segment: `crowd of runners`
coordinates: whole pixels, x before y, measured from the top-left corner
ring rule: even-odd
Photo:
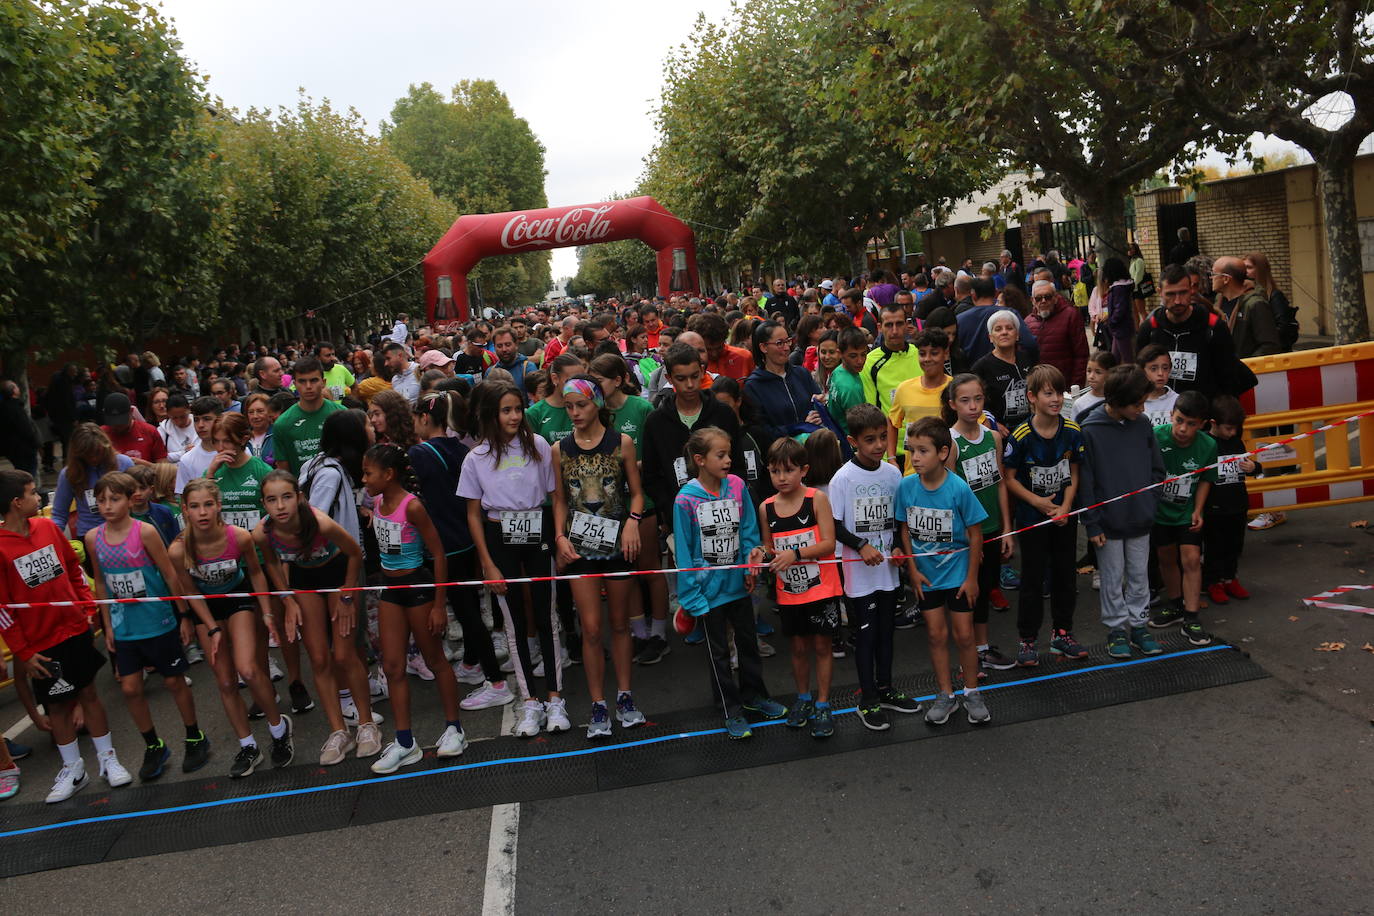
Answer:
[[[698,646],[729,737],[749,738],[752,720],[778,719],[821,740],[832,734],[834,662],[854,658],[861,724],[881,731],[914,714],[939,727],[961,709],[977,725],[993,715],[978,686],[999,671],[1038,665],[1043,652],[1081,663],[1078,573],[1090,567],[1110,658],[1163,652],[1152,631],[1177,626],[1192,645],[1210,644],[1202,607],[1249,597],[1237,573],[1248,519],[1245,478],[1261,469],[1247,453],[1239,395],[1255,383],[1242,358],[1292,347],[1292,314],[1261,253],[1207,260],[1193,249],[1153,278],[1134,257],[1062,261],[1052,252],[1025,269],[1006,251],[998,262],[874,271],[862,278],[798,278],[716,296],[557,301],[439,329],[401,317],[364,339],[236,345],[194,356],[140,352],[98,370],[67,364],[24,406],[12,382],[2,390],[12,470],[0,471],[0,633],[12,654],[16,688],[33,721],[50,734],[64,763],[46,800],[63,801],[90,781],[76,735],[88,732],[101,776],[113,787],[133,781],[114,748],[96,680],[108,662],[144,744],[137,777],[153,781],[171,764],[173,743],[157,733],[143,683],[160,676],[185,728],[182,770],[202,768],[212,757],[186,671],[204,661],[238,740],[228,771],[234,778],[294,760],[292,718],[319,706],[331,729],[317,759],[327,767],[355,755],[385,774],[421,760],[420,732],[447,758],[465,751],[461,712],[516,704],[515,736],[572,731],[567,669],[580,664],[587,692],[575,715],[591,741],[646,723],[639,700],[654,696],[650,668],[677,646]],[[939,695],[925,708],[893,685],[894,630],[924,626]],[[776,701],[763,674],[776,626],[791,658],[790,705]],[[1004,653],[989,638],[989,612],[1008,610],[1015,590],[1018,644]],[[412,722],[411,689],[437,689],[444,721]],[[9,743],[0,760],[0,798],[19,791],[18,747]],[[252,724],[262,718],[268,728],[265,753]]]

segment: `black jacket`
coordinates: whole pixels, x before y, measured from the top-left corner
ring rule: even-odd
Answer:
[[[671,506],[682,484],[686,479],[686,463],[683,451],[691,432],[679,418],[675,394],[670,396],[647,417],[642,438],[641,472],[643,490],[654,501],[661,524],[666,523],[671,526]],[[732,410],[717,400],[707,390],[702,392],[702,411],[693,429],[711,426],[719,427],[732,438],[732,473],[745,479],[745,461],[742,453],[739,421]]]
[[[1171,372],[1170,385],[1175,391],[1199,390],[1210,399],[1223,392],[1233,393],[1235,386],[1236,351],[1231,333],[1224,319],[1196,305],[1185,322],[1175,324],[1168,319],[1165,308],[1158,307],[1141,323],[1136,335],[1135,347],[1137,352],[1147,344],[1156,343],[1173,353],[1196,354],[1196,370],[1190,379],[1186,369]]]

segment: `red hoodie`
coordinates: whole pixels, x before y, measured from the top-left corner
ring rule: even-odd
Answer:
[[[10,608],[3,604],[49,601],[92,601],[93,597],[69,541],[51,520],[43,517],[29,518],[29,537],[24,537],[0,527],[0,634],[17,659],[24,661],[69,638],[89,631],[87,613],[93,609],[91,605],[56,606],[32,608]]]

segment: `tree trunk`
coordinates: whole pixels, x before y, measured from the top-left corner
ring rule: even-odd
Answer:
[[[846,246],[846,252],[848,260],[848,265],[851,277],[857,280],[867,269],[867,249],[865,243],[851,243]]]
[[[1071,196],[1076,199],[1085,217],[1089,220],[1093,230],[1095,248],[1100,263],[1111,257],[1117,257],[1128,264],[1124,194],[1109,188],[1105,193],[1101,190],[1085,193],[1076,188],[1070,188]]]
[[[1368,340],[1370,336],[1363,285],[1363,272],[1355,200],[1355,187],[1352,158],[1338,157],[1340,161],[1324,162],[1317,159],[1318,193],[1321,203],[1331,275],[1331,311],[1334,318],[1336,345],[1347,344]]]

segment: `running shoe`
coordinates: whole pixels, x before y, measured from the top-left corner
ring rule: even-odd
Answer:
[[[272,738],[272,746],[270,752],[271,761],[274,768],[283,768],[289,765],[294,757],[294,746],[292,738],[293,728],[290,716],[282,714],[281,721],[286,725],[286,730],[280,738]]]
[[[184,652],[188,665],[193,665],[201,663],[205,661],[205,657],[203,652],[197,643],[193,642],[184,648]]]
[[[23,760],[31,755],[32,751],[31,747],[19,743],[6,738],[5,743],[6,748],[11,758],[15,761]]]
[[[732,740],[744,739],[752,736],[752,730],[747,720],[742,716],[736,716],[725,719],[725,731]]]
[[[771,635],[776,631],[772,624],[765,620],[763,616],[760,615],[756,617],[756,635],[763,637]]]
[[[1212,644],[1213,638],[1201,625],[1200,621],[1195,618],[1183,622],[1182,633],[1192,646],[1206,646]]]
[[[845,644],[838,635],[832,638],[832,658],[839,659],[846,658],[847,654]]]
[[[745,710],[756,713],[768,720],[780,719],[788,716],[788,707],[770,698],[762,698],[746,702],[742,705]]]
[[[1016,667],[1016,661],[1000,652],[995,645],[989,645],[987,649],[979,652],[980,667],[991,670],[1009,670]]]
[[[1172,601],[1167,601],[1149,613],[1148,626],[1155,629],[1163,629],[1182,622],[1184,618],[1184,611],[1180,605]]]
[[[1005,591],[1019,589],[1021,583],[1019,575],[1013,566],[1003,564],[999,573],[999,583],[1001,588]]]
[[[916,607],[903,612],[898,612],[895,617],[894,628],[897,630],[907,630],[915,628],[923,623],[921,612]]]
[[[790,708],[785,723],[788,728],[802,728],[811,718],[815,712],[815,706],[812,700],[796,700]]]
[[[332,732],[321,748],[319,762],[321,766],[332,766],[342,762],[348,752],[354,750],[357,745],[346,729]]]
[[[346,728],[357,728],[360,724],[360,715],[358,707],[355,703],[350,703],[341,707],[342,714]],[[384,723],[385,719],[381,714],[373,710],[371,713],[371,720],[374,725],[379,725]]]
[[[514,736],[524,738],[536,737],[545,726],[547,719],[543,704],[537,700],[532,699],[526,701],[522,704],[520,718],[514,729]]]
[[[828,706],[816,708],[811,733],[813,738],[827,738],[834,734],[833,716],[831,708]]]
[[[265,718],[266,714],[264,710],[255,701],[248,707],[247,715],[250,720],[259,720]],[[274,698],[279,704],[280,700],[279,694],[274,693]]]
[[[245,746],[241,746],[232,763],[229,775],[233,778],[242,778],[251,775],[262,760],[262,755],[256,744],[252,744]]]
[[[464,732],[461,728],[449,725],[438,739],[436,750],[436,757],[443,758],[459,757],[466,749],[469,744]]]
[[[705,639],[704,629],[699,620],[692,618],[694,622],[693,628],[683,639],[684,644],[692,646],[700,645]]]
[[[776,649],[761,637],[757,637],[757,646],[759,654],[761,658],[769,658],[776,655]]]
[[[272,682],[278,682],[284,678],[285,674],[274,656],[269,656],[269,675]]]
[[[472,711],[497,707],[507,705],[515,700],[515,696],[511,691],[507,682],[503,681],[498,687],[488,682],[462,699],[460,706],[463,710]]]
[[[1250,598],[1250,592],[1236,579],[1232,579],[1225,583],[1224,588],[1227,594],[1232,598],[1240,600],[1246,600]]]
[[[609,715],[605,703],[593,703],[586,734],[588,739],[611,737],[611,727]]]
[[[545,729],[550,733],[564,732],[571,730],[571,723],[566,710],[566,702],[561,696],[547,701],[545,706],[546,720]]]
[[[462,641],[463,637],[462,627],[456,619],[450,616],[446,628],[445,637],[448,642],[453,643],[458,643]]]
[[[532,676],[541,678],[546,676],[546,672],[545,665],[542,657],[538,664],[535,665],[532,670]]]
[[[1246,524],[1248,528],[1255,531],[1264,530],[1274,527],[1287,521],[1286,513],[1282,512],[1262,512]]]
[[[459,683],[475,686],[480,686],[487,682],[482,668],[477,665],[470,666],[459,662],[452,666],[455,676]]]
[[[1003,612],[1009,610],[1010,604],[1000,587],[994,587],[989,592],[989,604],[992,610]]]
[[[166,762],[170,759],[171,753],[165,742],[160,739],[157,744],[146,746],[142,765],[139,770],[139,780],[145,782],[155,780],[163,773]]]
[[[315,704],[304,684],[300,681],[294,681],[289,686],[289,693],[293,714],[303,714],[313,709]]]
[[[194,772],[207,764],[211,755],[211,741],[202,729],[198,738],[192,739],[186,738],[182,768],[183,773]]]
[[[384,700],[389,698],[389,686],[386,679],[385,673],[379,667],[368,677],[369,693],[370,697],[374,701]]]
[[[659,663],[671,650],[669,645],[663,637],[653,635],[645,643],[643,648],[634,660],[640,665],[653,665]]]
[[[126,786],[132,782],[133,777],[120,762],[117,757],[115,750],[112,748],[104,752],[97,754],[100,774],[111,788]]]
[[[1114,628],[1109,631],[1107,642],[1107,653],[1110,658],[1121,660],[1131,658],[1131,643],[1125,630],[1120,628]]]
[[[1101,586],[1101,579],[1100,572],[1095,569],[1092,574],[1091,583],[1092,590],[1100,590]]]
[[[492,634],[492,641],[495,654],[498,659],[502,659],[506,658],[510,655],[506,636],[504,632],[498,631]]]
[[[880,705],[874,703],[870,705],[861,705],[858,709],[858,715],[862,724],[868,729],[876,731],[882,731],[890,729],[890,722]]]
[[[966,691],[964,697],[964,703],[969,723],[974,725],[985,724],[991,720],[990,713],[979,690]]]
[[[1160,655],[1164,650],[1146,626],[1139,626],[1131,628],[1130,637],[1130,644],[1147,656]]]
[[[44,800],[50,804],[65,801],[87,784],[88,779],[83,761],[79,760],[73,763],[67,764],[60,768],[52,788]]]
[[[1020,639],[1016,660],[1016,664],[1020,667],[1034,667],[1038,665],[1039,659],[1035,639]]]
[[[382,738],[380,730],[376,724],[364,723],[357,728],[355,739],[356,743],[356,757],[362,759],[374,756],[380,753],[382,749]]]
[[[433,672],[429,667],[420,653],[417,651],[407,656],[406,673],[417,677],[424,681],[433,681],[435,676]]]
[[[1213,605],[1224,605],[1229,603],[1230,597],[1223,583],[1217,582],[1209,586],[1206,591],[1209,599]]]
[[[513,673],[515,670],[517,659],[515,655],[509,655],[500,665],[500,671],[507,673]],[[536,648],[531,651],[530,663],[534,667],[538,667],[543,664],[542,653]]]
[[[629,692],[619,693],[616,703],[616,717],[623,729],[645,725],[647,720],[643,713],[635,706],[632,696]]]
[[[18,767],[14,767],[8,770],[0,771],[0,800],[6,800],[16,795],[20,787],[20,771]]]
[[[402,767],[412,765],[420,761],[423,757],[423,752],[418,743],[414,742],[410,747],[403,747],[398,742],[394,741],[387,745],[381,755],[371,766],[371,770],[375,773],[383,775],[393,773]]]
[[[1088,650],[1079,643],[1070,631],[1060,630],[1055,632],[1050,644],[1051,653],[1073,660],[1082,660],[1088,658]]]
[[[920,703],[906,696],[899,691],[890,688],[879,693],[879,704],[882,709],[889,710],[901,714],[913,714],[918,713],[923,709]]]
[[[939,694],[926,712],[925,717],[926,724],[936,726],[945,724],[958,709],[960,704],[959,698],[952,694]]]

